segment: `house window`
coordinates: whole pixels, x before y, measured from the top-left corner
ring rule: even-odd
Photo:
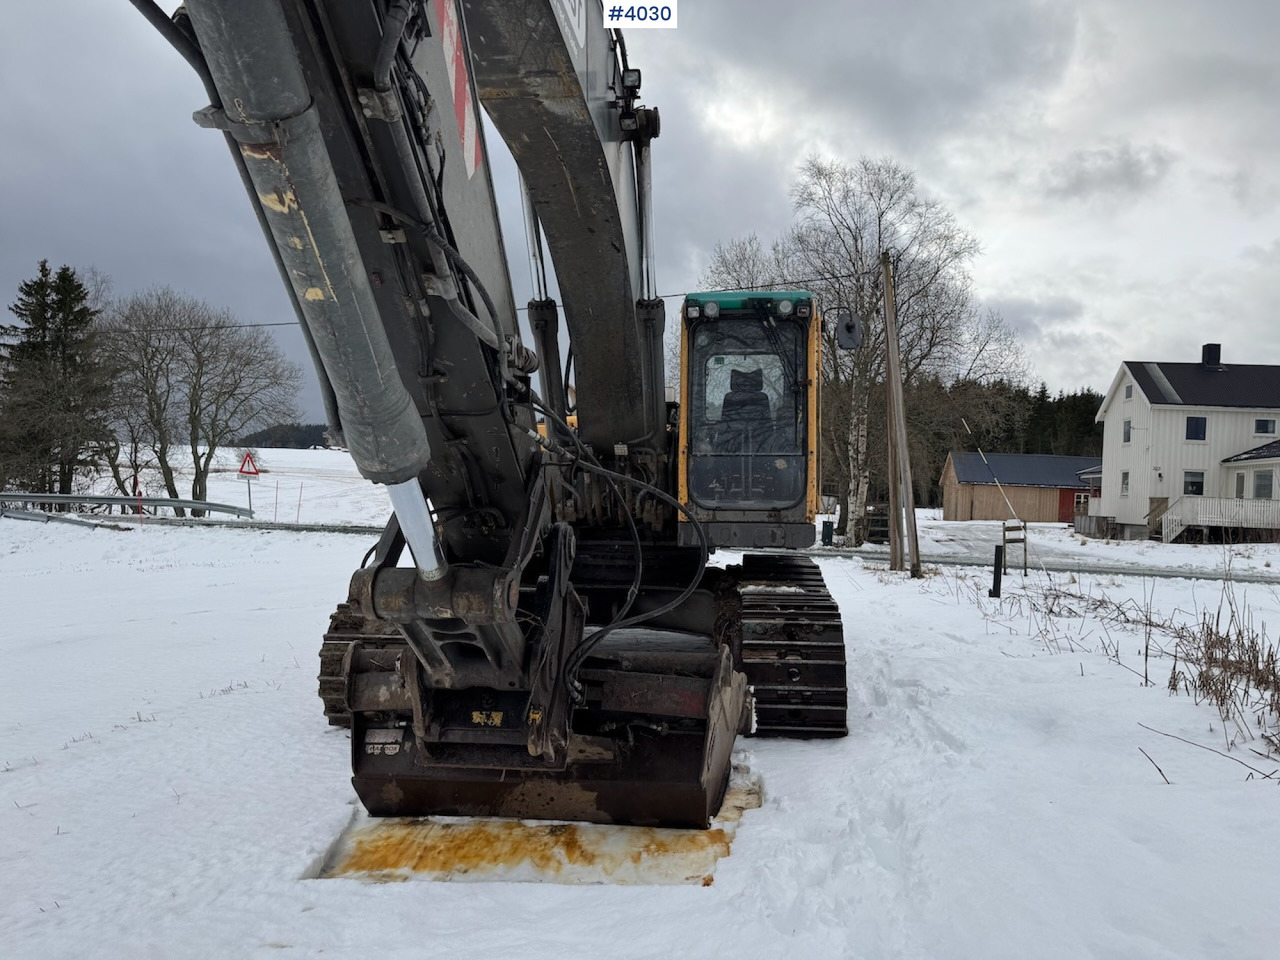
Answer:
[[[1245,495],[1245,472],[1237,472],[1235,475],[1235,499],[1243,499]]]
[[[1131,399],[1133,395],[1133,384],[1126,384],[1124,390],[1124,399],[1127,400]]]
[[[1276,433],[1276,419],[1255,419],[1254,434],[1273,435]]]
[[[1186,430],[1185,437],[1187,440],[1202,441],[1206,440],[1206,418],[1197,416],[1188,416],[1186,419]]]
[[[1121,483],[1120,496],[1129,496],[1129,489],[1130,475],[1129,471],[1123,471],[1121,474]]]
[[[1261,470],[1254,473],[1253,498],[1269,500],[1273,498],[1273,472],[1270,470]]]
[[[1075,512],[1082,512],[1086,510],[1089,502],[1089,493],[1079,491],[1074,493],[1074,506]]]
[[[1128,444],[1131,440],[1131,420],[1127,419],[1123,421],[1122,428],[1122,442]]]
[[[1204,492],[1204,471],[1185,471],[1183,493],[1185,495],[1203,496]]]

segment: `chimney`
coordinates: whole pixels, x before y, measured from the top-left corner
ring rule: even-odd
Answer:
[[[1202,345],[1202,365],[1207,369],[1221,369],[1221,345],[1217,343],[1210,343]]]

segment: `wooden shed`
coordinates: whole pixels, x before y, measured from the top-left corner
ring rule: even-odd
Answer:
[[[1000,520],[1016,518],[1028,522],[1072,522],[1078,504],[1088,502],[1089,484],[1079,474],[1101,464],[1100,458],[1025,454],[988,454],[953,452],[948,454],[940,482],[943,493],[943,516],[945,520]]]

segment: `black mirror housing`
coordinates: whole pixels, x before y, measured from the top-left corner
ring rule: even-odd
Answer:
[[[833,311],[832,316],[838,345],[840,349],[852,351],[858,349],[863,341],[863,322],[847,308],[841,307]]]

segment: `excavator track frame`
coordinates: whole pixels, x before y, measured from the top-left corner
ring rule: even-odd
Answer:
[[[761,738],[812,739],[837,738],[847,735],[847,665],[843,627],[839,608],[828,590],[821,569],[808,557],[774,554],[746,554],[742,563],[715,573],[728,578],[728,585],[717,588],[715,634],[725,638],[733,654],[734,666],[745,675],[752,690],[755,720],[751,735]],[[344,659],[351,644],[358,640],[367,648],[397,647],[404,642],[392,624],[362,616],[351,603],[341,603],[333,613],[320,650],[319,692],[329,724],[349,728],[352,720],[347,704]]]

